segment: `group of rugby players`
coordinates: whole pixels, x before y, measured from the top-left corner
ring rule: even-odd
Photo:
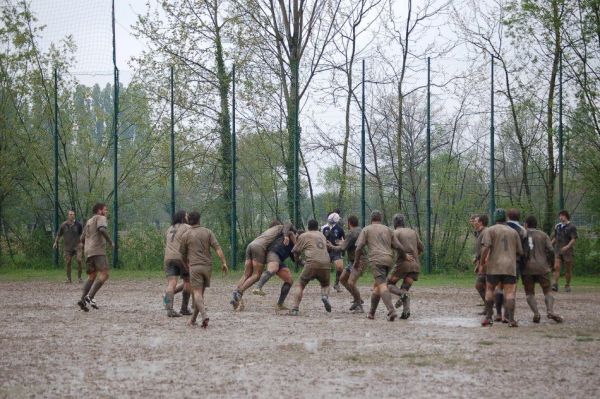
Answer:
[[[304,290],[310,281],[316,279],[321,285],[321,300],[327,313],[332,311],[329,299],[331,267],[335,267],[336,277],[333,288],[340,293],[340,282],[352,296],[351,313],[364,313],[363,304],[357,281],[369,264],[374,280],[367,317],[374,320],[379,301],[383,301],[387,311],[387,320],[394,321],[398,316],[395,308],[402,308],[400,319],[410,318],[410,287],[419,278],[420,267],[419,258],[425,248],[416,231],[405,226],[405,217],[401,214],[393,215],[393,229],[383,224],[381,212],[375,210],[371,213],[370,224],[361,229],[357,216],[352,215],[347,218],[347,235],[340,223],[340,210],[335,210],[328,215],[326,224],[320,228],[317,220],[309,219],[306,231],[296,229],[292,224],[276,221],[246,247],[244,273],[232,294],[230,302],[234,310],[244,310],[243,294],[257,282],[252,294],[264,296],[263,287],[274,274],[283,281],[276,309],[297,316]],[[561,263],[566,267],[565,291],[569,293],[573,262],[573,247],[577,238],[576,228],[569,220],[569,213],[563,210],[559,214],[560,223],[555,226],[552,239],[538,228],[535,216],[526,217],[524,225],[519,224],[520,214],[517,209],[497,209],[494,214],[494,225],[488,227],[488,215],[473,215],[470,221],[476,238],[474,263],[477,276],[475,287],[485,304],[483,326],[491,326],[494,321],[502,321],[513,327],[519,326],[514,316],[517,278],[521,276],[528,304],[533,312],[533,323],[539,323],[541,318],[535,296],[534,286],[538,282],[544,293],[547,317],[559,323],[564,319],[555,313],[553,291],[558,291]],[[191,315],[189,325],[195,325],[200,314],[202,327],[207,328],[209,319],[204,304],[204,291],[210,284],[212,269],[212,248],[220,258],[223,272],[229,271],[224,254],[213,232],[201,225],[199,212],[178,211],[174,216],[166,235],[164,268],[167,278],[167,288],[162,300],[170,318]],[[113,244],[107,231],[108,208],[101,202],[94,206],[94,214],[82,229],[77,226],[72,213],[57,234],[54,246],[62,236],[69,251],[65,252],[69,283],[71,258],[83,247],[85,253],[88,278],[77,306],[87,312],[89,306],[98,309],[94,296],[108,278],[108,263],[105,251],[106,243]],[[285,262],[289,258],[304,268],[294,289],[291,310],[284,303],[293,285],[292,275]],[[181,311],[173,310],[174,296],[182,291]],[[193,311],[188,310],[189,298],[193,297]],[[348,262],[344,268],[342,255],[345,251]],[[549,279],[553,267],[554,285]],[[399,298],[394,306],[392,294]],[[178,276],[182,278],[182,284],[177,285]],[[495,304],[497,317],[492,317]]]

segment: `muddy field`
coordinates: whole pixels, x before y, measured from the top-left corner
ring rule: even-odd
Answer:
[[[273,307],[279,291],[279,283],[271,282],[265,288],[269,295],[264,298],[246,294],[246,310],[233,313],[228,302],[232,282],[214,281],[206,300],[211,322],[208,330],[186,327],[187,318],[168,319],[161,308],[162,279],[128,281],[109,281],[96,297],[101,309],[83,313],[75,304],[81,286],[55,283],[0,282],[0,397],[12,398],[25,397],[308,397],[463,397],[600,397],[600,291],[574,289],[572,294],[557,294],[556,310],[565,317],[565,324],[557,325],[543,317],[541,325],[533,325],[521,288],[517,302],[518,329],[498,323],[491,328],[479,327],[481,309],[475,290],[463,288],[425,288],[414,286],[411,319],[386,322],[382,303],[374,322],[348,312],[350,297],[346,292],[332,294],[333,313],[325,313],[315,283],[307,287],[299,318],[277,314]],[[365,286],[360,290],[367,299],[370,290]],[[538,301],[542,311],[544,298],[540,295]]]

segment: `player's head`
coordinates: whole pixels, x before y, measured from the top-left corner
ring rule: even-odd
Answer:
[[[105,205],[107,204],[101,203],[100,202],[95,204],[92,210],[93,212],[93,214],[98,215],[107,216],[108,212],[108,207]]]
[[[519,221],[520,219],[520,212],[519,210],[515,208],[512,208],[508,210],[507,214],[508,220],[513,221]]]
[[[305,231],[302,229],[298,229],[296,235],[296,237],[298,237],[304,233]]]
[[[331,225],[333,225],[339,222],[340,218],[339,214],[335,212],[334,212],[328,215],[328,223]]]
[[[405,226],[405,218],[403,214],[398,213],[393,216],[393,222],[394,228],[406,227]]]
[[[307,226],[309,231],[314,231],[318,230],[319,226],[318,227],[318,222],[314,219],[310,219],[308,222]]]
[[[536,218],[532,214],[525,219],[525,227],[531,229],[536,229],[538,223]]]
[[[357,227],[358,225],[358,217],[355,215],[350,215],[348,218],[348,224],[350,228]]]
[[[495,223],[505,223],[506,221],[506,213],[504,209],[502,208],[498,208],[494,213],[494,219]]]
[[[73,209],[69,209],[67,212],[67,219],[71,222],[75,220],[75,211]]]
[[[381,212],[377,210],[373,210],[371,213],[371,222],[373,222],[380,223],[382,220],[382,214]]]
[[[570,215],[568,211],[563,209],[559,213],[559,218],[562,223],[566,223],[566,222],[570,221]]]
[[[188,221],[190,225],[198,225],[200,222],[200,214],[198,211],[194,210],[188,214]]]
[[[487,215],[486,214],[482,214],[480,215],[476,215],[474,221],[474,227],[477,229],[479,229],[483,227],[487,227],[489,222],[489,219]]]
[[[269,228],[276,226],[283,224],[282,223],[279,219],[275,219],[270,223]]]
[[[173,216],[172,221],[172,225],[186,223],[186,218],[187,214],[185,210],[178,210]]]

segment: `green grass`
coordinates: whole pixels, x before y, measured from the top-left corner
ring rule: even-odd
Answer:
[[[0,266],[0,281],[61,281],[66,278],[62,262],[61,267],[55,268],[50,265],[37,264],[33,267],[20,267],[12,265]],[[415,285],[422,287],[457,287],[464,288],[473,287],[475,280],[475,275],[449,272],[448,274],[421,274]],[[141,269],[123,268],[111,270],[111,279],[163,279],[164,275],[161,265],[157,265],[155,269]],[[600,289],[600,276],[576,276],[573,281],[575,291]],[[240,268],[233,270],[226,276],[219,270],[213,271],[213,277],[218,280],[235,281],[241,277],[243,270]],[[359,285],[373,285],[373,280],[371,274],[368,270],[359,280]],[[300,272],[293,273],[295,281],[298,277]],[[76,265],[73,271],[73,276],[76,277]],[[564,285],[564,278],[560,282]],[[334,275],[332,272],[332,284]]]

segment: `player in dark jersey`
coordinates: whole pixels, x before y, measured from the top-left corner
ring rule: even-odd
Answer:
[[[322,227],[322,232],[328,242],[334,246],[338,244],[338,241],[344,240],[345,234],[343,228],[339,223],[340,217],[338,213],[334,212],[328,215],[328,223]],[[337,292],[341,292],[340,284],[340,279],[343,269],[342,251],[338,250],[330,250],[329,254],[331,263],[334,265],[336,272],[336,279],[333,287]]]
[[[570,216],[569,212],[565,210],[560,210],[559,215],[560,223],[556,225],[552,234],[552,243],[554,246],[555,257],[554,270],[554,283],[552,286],[552,291],[558,291],[561,265],[564,261],[565,269],[565,292],[571,292],[570,282],[571,282],[574,259],[574,245],[578,237],[576,227],[570,220]]]

